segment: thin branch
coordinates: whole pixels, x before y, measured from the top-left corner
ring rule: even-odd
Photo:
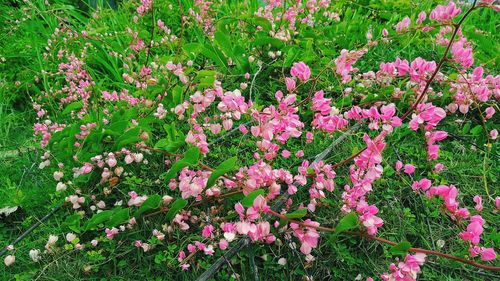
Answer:
[[[422,92],[419,96],[415,102],[401,118],[401,121],[405,119],[415,110],[418,105],[422,100],[430,87],[430,85],[433,81],[442,66],[447,59],[447,56],[456,36],[460,27],[464,21],[468,16],[476,7],[476,1],[474,1],[472,7],[468,10],[457,24],[454,24],[454,31],[445,51],[438,64],[434,72],[431,76],[427,81],[425,86]],[[341,166],[355,158],[368,148],[366,146],[355,154],[332,166],[335,168],[337,168]]]
[[[453,260],[480,268],[488,270],[499,271],[500,267],[486,265],[477,263],[471,260],[466,259],[454,256],[437,251],[419,248],[413,248],[413,247],[409,249],[410,252],[423,253],[442,257]],[[268,214],[270,214],[284,220],[295,223],[304,227],[313,228],[325,232],[335,232],[335,229],[321,226],[316,226],[299,221],[294,220],[289,218],[284,215],[278,213],[273,210],[269,210]],[[367,238],[376,241],[394,246],[398,244],[398,243],[379,237],[367,234],[363,232],[344,231],[342,234]]]
[[[15,245],[18,243],[28,235],[41,224],[48,219],[53,215],[59,210],[61,209],[62,205],[59,205],[41,219],[34,224],[21,235],[13,241],[10,245]],[[7,251],[7,247],[6,247],[0,251],[0,256],[4,255],[8,250]]]

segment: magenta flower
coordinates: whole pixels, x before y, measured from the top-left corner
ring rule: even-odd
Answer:
[[[290,74],[294,77],[296,77],[303,82],[308,81],[311,75],[311,73],[309,67],[303,62],[298,62],[294,63],[290,71]]]

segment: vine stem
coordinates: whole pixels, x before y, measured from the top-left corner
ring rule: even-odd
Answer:
[[[416,108],[421,101],[422,101],[430,87],[430,85],[433,81],[441,68],[445,61],[447,61],[447,56],[450,50],[456,36],[461,26],[465,20],[470,14],[472,11],[481,6],[476,6],[477,0],[475,0],[471,8],[467,11],[457,24],[453,24],[454,30],[449,42],[443,55],[437,65],[435,70],[429,79],[428,79],[424,88],[413,105],[402,115],[401,119],[402,121],[408,117]],[[341,166],[355,158],[368,148],[366,146],[355,154],[332,166],[335,168],[337,168]]]
[[[421,253],[438,256],[456,261],[474,266],[482,269],[495,271],[499,271],[500,267],[486,265],[474,262],[474,261],[462,258],[447,254],[437,251],[420,248],[411,247],[409,250],[411,252]],[[268,213],[280,219],[295,223],[301,226],[316,229],[320,231],[327,232],[335,232],[336,229],[322,226],[316,226],[312,225],[299,221],[294,220],[287,217],[273,210],[269,210]],[[394,246],[398,244],[398,243],[379,237],[368,234],[364,232],[344,231],[342,234],[367,238],[376,241]]]

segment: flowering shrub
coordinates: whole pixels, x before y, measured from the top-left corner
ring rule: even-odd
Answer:
[[[494,227],[496,221],[486,221],[481,214],[486,209],[496,213],[500,207],[500,198],[487,194],[478,194],[469,199],[460,194],[460,182],[448,183],[438,175],[446,167],[440,161],[441,145],[448,140],[446,121],[473,115],[477,126],[472,129],[489,150],[496,145],[497,125],[495,121],[500,95],[500,76],[474,57],[474,43],[464,33],[468,17],[479,11],[500,9],[495,1],[476,1],[473,5],[450,2],[412,15],[405,15],[394,25],[382,24],[369,30],[358,45],[328,47],[328,40],[339,40],[335,32],[349,21],[349,14],[328,1],[269,1],[238,5],[252,12],[223,14],[225,3],[217,1],[166,1],[143,0],[125,2],[118,12],[95,12],[87,27],[78,29],[62,20],[48,41],[43,57],[46,67],[37,79],[48,85],[31,99],[38,119],[33,127],[35,139],[44,153],[38,167],[53,178],[53,195],[68,213],[64,221],[65,233],[49,236],[43,252],[35,248],[28,254],[35,263],[44,255],[55,253],[63,244],[65,250],[94,252],[118,239],[134,251],[158,253],[175,243],[165,260],[185,271],[204,268],[198,261],[211,261],[243,239],[270,247],[289,246],[303,255],[299,258],[312,263],[322,242],[322,234],[357,236],[391,245],[388,257],[395,256],[386,273],[372,273],[373,277],[385,280],[415,280],[428,260],[434,255],[490,270],[498,270],[493,238],[483,236],[487,226]],[[387,223],[380,205],[390,206],[390,198],[374,199],[384,179],[398,177],[412,189],[401,189],[405,197],[420,198],[452,223],[458,239],[467,253],[455,257],[433,250],[414,248],[406,241],[393,242],[380,237],[381,229],[398,227]],[[436,54],[401,53],[400,57],[377,57],[369,53],[391,45],[404,36],[426,37]],[[416,165],[411,159],[392,160],[384,155],[408,134],[417,141],[421,164]],[[360,144],[351,154],[331,160],[320,153],[340,135]],[[123,20],[120,25],[98,28],[99,21],[106,18],[106,13],[119,13]],[[338,205],[338,217],[322,218],[320,210]],[[27,255],[12,248],[5,260],[5,266],[13,266],[17,255]],[[142,223],[149,231],[136,235]],[[312,161],[313,154],[318,151],[321,156]],[[161,217],[154,225],[148,220]]]

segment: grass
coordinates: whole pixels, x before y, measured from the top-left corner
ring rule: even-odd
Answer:
[[[65,199],[55,193],[55,184],[51,177],[38,168],[41,152],[32,138],[32,124],[36,118],[31,109],[30,98],[49,87],[49,77],[38,74],[46,66],[41,64],[42,48],[57,25],[57,17],[62,14],[70,17],[76,25],[87,27],[91,33],[124,30],[132,5],[128,4],[117,11],[103,10],[101,21],[92,19],[64,1],[51,8],[45,7],[41,1],[34,1],[32,17],[18,25],[12,19],[22,18],[23,13],[17,8],[4,3],[0,8],[7,11],[1,20],[9,24],[2,31],[0,59],[5,58],[7,62],[0,64],[0,207],[19,206],[17,211],[0,221],[0,246],[5,246]],[[134,240],[149,236],[152,230],[166,222],[160,217],[153,217],[140,223],[140,227],[126,237],[110,241],[108,245],[95,251],[61,251],[52,255],[46,255],[39,263],[32,263],[27,254],[30,249],[43,247],[49,234],[62,234],[68,231],[63,221],[74,211],[63,209],[43,224],[16,246],[18,255],[15,266],[10,268],[0,265],[0,280],[127,280],[140,278],[162,280],[192,280],[209,267],[213,259],[198,260],[190,272],[180,272],[174,260],[176,253],[189,242],[183,233],[172,233],[168,239],[173,242],[163,248],[145,254],[130,247]],[[256,264],[263,279],[267,277],[278,280],[300,280],[304,275],[313,276],[315,280],[353,280],[359,273],[363,279],[369,276],[377,276],[386,271],[392,259],[385,245],[354,237],[322,235],[322,244],[315,253],[316,260],[310,263],[304,262],[302,255],[281,235],[282,244],[269,247],[254,246]],[[386,221],[379,236],[396,241],[409,241],[413,246],[435,249],[460,256],[468,254],[458,236],[459,229],[439,210],[439,202],[429,200],[411,191],[411,177],[394,174],[376,182],[375,192],[368,200],[380,207],[380,216]],[[440,174],[432,174],[433,181],[445,184],[454,184],[459,188],[461,204],[473,206],[472,197],[477,194],[483,195],[485,210],[482,215],[488,223],[483,239],[498,247],[500,236],[494,222],[498,222],[498,214],[492,201],[498,195],[499,155],[497,145],[484,143],[482,135],[474,135],[464,130],[465,123],[450,122],[442,126],[455,134],[442,143],[441,161],[447,168]],[[421,149],[424,144],[422,136],[415,134],[405,135],[397,134],[391,137],[384,153],[384,169],[388,174],[399,156],[417,166],[416,179],[432,170]],[[498,73],[496,50],[498,18],[492,11],[471,16],[469,26],[480,27],[485,33],[476,38],[472,27],[465,28],[464,32],[477,40],[477,57],[490,70]],[[498,275],[431,256],[423,269],[421,280],[496,280]],[[367,63],[360,61],[360,70],[373,69],[374,63],[403,56],[409,59],[417,57],[438,58],[443,50],[435,49],[412,48],[431,42],[424,36],[414,36],[399,46],[382,46],[367,54]],[[390,13],[401,5],[408,13],[431,7],[430,3],[410,4],[391,1],[376,1],[374,5],[364,1],[346,2],[337,5],[344,11],[351,8],[353,21],[367,16],[371,22],[394,22],[396,17]],[[117,186],[122,193],[139,188],[148,194],[165,192],[154,183],[164,168],[160,165],[152,165],[137,171]],[[314,218],[327,226],[335,226],[339,221],[340,195],[343,186],[348,180],[345,176],[347,167],[337,169],[336,191],[324,201]],[[109,57],[106,45],[92,50],[94,55],[89,63],[94,69],[93,76],[114,77],[104,81],[117,90],[124,86],[113,79],[120,76],[119,61]],[[276,78],[286,67],[268,62],[269,66],[259,75],[262,80],[254,86],[256,98],[263,104],[272,98],[276,85]],[[214,166],[227,156],[229,146],[233,147],[230,153],[240,155],[256,147],[239,136],[224,141],[214,147],[206,164]],[[231,266],[225,266],[218,274],[216,279],[237,279],[234,274],[240,274],[239,280],[252,279],[247,251],[243,251],[230,260]],[[339,26],[337,32],[345,30],[345,37],[335,37],[336,42],[332,42],[332,55],[342,48],[352,48],[361,44],[363,37],[349,38],[349,34],[365,33],[363,28],[354,24],[350,26]],[[334,163],[357,151],[363,144],[361,130],[334,150],[328,161]],[[334,138],[326,136],[315,139],[313,144],[304,148],[307,156],[315,155],[324,149]],[[319,80],[318,88],[328,88],[334,79],[328,75]],[[111,49],[128,45],[127,37],[118,36]],[[300,150],[304,144],[294,142],[289,150]],[[288,260],[285,266],[278,265],[277,260],[283,256]],[[298,163],[284,160],[283,166],[293,167]],[[476,125],[475,116],[462,116]],[[240,82],[236,76],[234,81],[227,79],[232,87]],[[93,234],[82,234],[81,239],[91,239]],[[232,1],[224,13],[230,13],[232,5],[238,6]],[[39,76],[41,83],[33,83],[35,75]],[[446,241],[440,248],[439,240]],[[252,161],[242,158],[243,163]],[[334,90],[331,95],[340,94]]]

